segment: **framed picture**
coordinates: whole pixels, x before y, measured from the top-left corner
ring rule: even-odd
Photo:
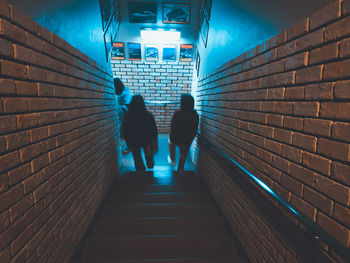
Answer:
[[[212,1],[213,0],[202,0],[201,2],[201,6],[204,11],[205,14],[208,20],[210,20],[211,13]]]
[[[116,42],[116,40],[118,35],[120,23],[119,14],[119,10],[116,6],[112,12],[113,12],[111,18],[109,27],[111,28],[112,40],[112,42]]]
[[[129,2],[128,6],[129,8],[129,22],[132,23],[157,23],[157,3],[155,2]]]
[[[112,38],[111,27],[108,27],[106,31],[105,33],[104,31],[104,40],[106,56],[106,61],[109,61],[109,57],[112,47]]]
[[[179,60],[182,61],[192,61],[193,55],[193,44],[181,44],[180,47],[180,55]]]
[[[175,61],[176,59],[176,45],[164,45],[163,48],[163,61]]]
[[[128,43],[129,60],[141,60],[141,44],[139,43]]]
[[[110,16],[111,12],[110,1],[108,0],[101,0],[99,1],[100,3],[101,14],[102,22],[102,27],[104,32],[106,31]]]
[[[186,24],[190,23],[190,3],[163,3],[163,23]]]
[[[200,31],[201,37],[203,41],[205,48],[207,45],[207,41],[209,29],[209,23],[204,13],[203,9],[201,9],[200,12]]]
[[[113,43],[111,55],[111,58],[114,60],[123,60],[125,59],[124,44],[123,42],[115,42],[117,43]]]
[[[145,59],[149,61],[158,61],[159,57],[159,55],[158,46],[156,45],[151,44],[147,44],[146,46],[145,44]]]
[[[197,73],[197,77],[199,76],[200,62],[200,55],[197,47],[196,52],[196,59],[195,68]]]

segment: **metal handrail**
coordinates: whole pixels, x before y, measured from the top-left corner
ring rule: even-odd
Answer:
[[[226,164],[230,171],[232,173],[232,167],[234,170],[238,170],[245,175],[245,178],[241,176],[235,178],[234,177],[235,181],[241,179],[245,179],[271,197],[280,205],[288,211],[298,219],[303,225],[307,227],[307,231],[308,235],[313,242],[321,240],[328,245],[332,249],[335,251],[348,262],[350,262],[350,249],[346,247],[327,232],[308,218],[301,212],[289,205],[285,200],[275,193],[272,189],[237,162],[213,144],[198,133],[197,136],[200,142],[204,143],[205,146],[210,150],[216,154],[211,155],[215,158],[218,158]],[[232,178],[234,175],[231,173],[229,174]]]

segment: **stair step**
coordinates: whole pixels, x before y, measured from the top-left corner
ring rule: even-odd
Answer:
[[[230,257],[232,258],[237,257],[236,246],[235,242],[232,236],[228,235],[177,235],[173,236],[116,236],[114,237],[96,236],[88,241],[85,247],[84,259],[119,259],[158,259],[181,258],[215,258]]]
[[[116,194],[108,196],[105,203],[164,203],[207,203],[212,201],[210,195],[205,193],[199,194],[201,193],[194,194],[190,193],[176,192],[160,192],[156,193],[148,193],[120,194]]]
[[[173,217],[204,216],[217,215],[217,207],[213,204],[191,204],[166,203],[162,204],[105,204],[101,212],[101,217],[105,216],[108,217]]]
[[[141,175],[134,172],[132,172],[127,175],[120,177],[114,182],[113,181],[113,186],[123,184],[131,184],[129,183],[136,184],[195,184],[202,184],[202,179],[198,176],[194,174],[192,173],[194,172],[187,173],[186,175],[176,176],[159,176],[155,177],[154,175],[149,172],[145,175]]]
[[[196,193],[207,193],[207,190],[203,185],[199,184],[121,184],[113,186],[110,191],[111,194],[136,193],[148,193],[171,192],[184,192],[189,193],[187,192]]]
[[[132,260],[104,260],[103,263],[249,263],[249,261],[245,259],[220,258],[210,259],[200,258],[196,259],[182,258],[174,258],[172,259],[160,259]],[[98,263],[102,262],[98,259],[87,259],[87,260],[80,262],[83,263]]]
[[[169,218],[121,218],[105,220],[106,219],[98,219],[95,224],[94,229],[94,233],[98,235],[101,234],[108,236],[109,235],[163,235],[186,234],[224,234],[227,232],[224,221],[223,219],[216,217],[171,217]]]

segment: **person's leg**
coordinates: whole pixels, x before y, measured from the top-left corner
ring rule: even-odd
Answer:
[[[180,156],[178,166],[178,171],[182,171],[184,170],[184,166],[187,155],[189,151],[190,145],[182,145],[184,144],[180,145]]]
[[[141,148],[139,147],[132,147],[131,149],[133,157],[136,170],[137,171],[145,171],[146,168],[143,162],[141,154]]]
[[[151,169],[154,167],[154,146],[151,144],[147,145],[144,149],[146,162],[148,168]]]
[[[175,166],[175,157],[176,149],[176,145],[170,141],[170,140],[169,138],[168,143],[170,156],[170,160],[167,161],[170,161],[172,166]]]

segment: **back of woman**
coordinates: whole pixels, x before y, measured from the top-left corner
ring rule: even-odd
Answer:
[[[128,146],[131,150],[134,158],[135,166],[137,171],[141,171],[145,170],[145,166],[141,157],[141,148],[144,148],[145,156],[148,169],[149,168],[153,168],[154,163],[153,158],[154,154],[158,149],[158,143],[157,139],[158,135],[156,124],[153,115],[148,111],[146,109],[143,98],[139,95],[134,95],[129,106],[129,110],[126,115],[125,119],[124,128],[124,136]]]
[[[149,111],[141,112],[133,112],[129,110],[127,114],[125,119],[124,134],[126,141],[129,147],[144,147],[157,137],[157,130],[153,115]]]

